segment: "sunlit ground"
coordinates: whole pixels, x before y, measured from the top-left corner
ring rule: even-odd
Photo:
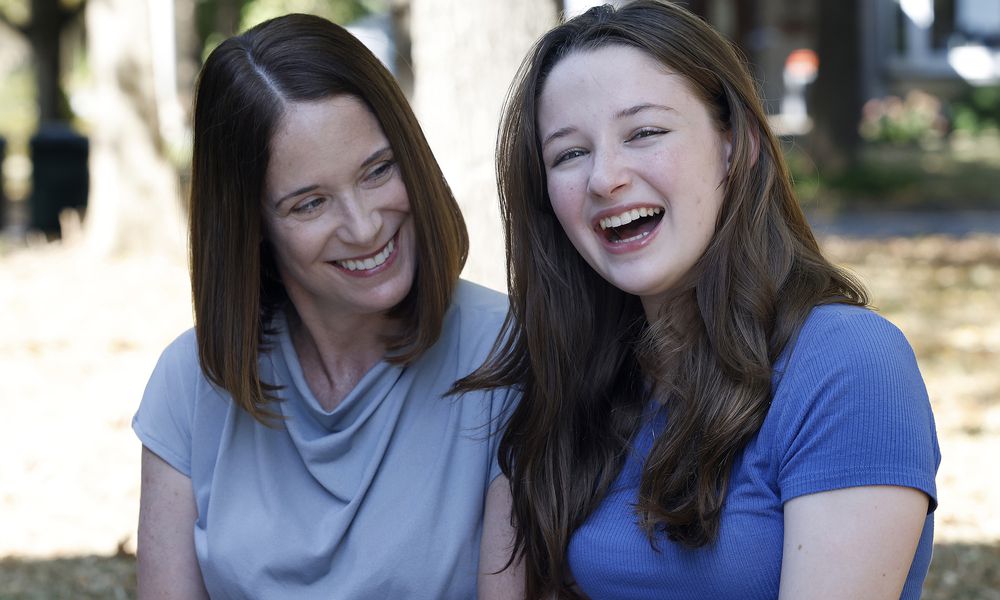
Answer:
[[[79,249],[50,245],[0,254],[0,449],[0,598],[134,598],[134,538],[139,486],[139,446],[128,425],[149,374],[162,348],[191,322],[185,266],[180,257],[134,258],[92,261]],[[1000,478],[996,477],[1000,444],[1000,237],[983,236],[959,240],[933,237],[868,242],[826,237],[823,242],[831,256],[855,269],[870,284],[876,306],[905,332],[916,350],[932,398],[944,458],[938,478],[940,505],[937,514],[936,549],[924,599],[1000,599]]]

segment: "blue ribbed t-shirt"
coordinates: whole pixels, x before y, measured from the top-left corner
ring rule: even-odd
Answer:
[[[930,404],[911,348],[897,327],[868,309],[843,305],[815,307],[798,336],[775,364],[772,403],[762,427],[735,461],[716,542],[697,549],[686,548],[660,535],[655,551],[638,525],[634,508],[643,464],[655,436],[666,425],[667,409],[657,411],[635,438],[633,449],[609,494],[571,538],[568,550],[569,565],[579,588],[594,600],[771,599],[778,597],[783,542],[783,503],[802,495],[856,486],[887,485],[911,487],[927,493],[931,505],[901,598],[918,599],[931,557],[936,499],[935,476],[940,456]]]

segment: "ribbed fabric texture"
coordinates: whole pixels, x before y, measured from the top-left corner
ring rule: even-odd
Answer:
[[[931,499],[930,511],[937,507],[935,476],[940,457],[930,404],[910,346],[895,326],[867,309],[832,304],[814,309],[795,340],[775,365],[772,405],[762,427],[735,462],[717,542],[692,551],[659,536],[654,550],[636,522],[634,511],[642,465],[655,436],[666,424],[666,410],[659,411],[636,437],[633,452],[606,499],[570,540],[569,565],[580,588],[594,600],[692,599],[772,599],[778,596],[783,536],[783,504],[797,496],[849,487],[872,485],[906,486],[924,491]],[[917,599],[931,558],[934,518],[929,512],[901,599]]]

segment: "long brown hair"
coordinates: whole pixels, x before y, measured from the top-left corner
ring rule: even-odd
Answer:
[[[618,8],[596,7],[544,34],[522,65],[506,103],[497,150],[498,180],[506,237],[511,316],[490,360],[458,388],[515,386],[524,393],[500,443],[500,463],[511,484],[516,554],[523,553],[528,598],[576,597],[564,579],[568,539],[601,502],[649,408],[653,390],[668,403],[670,418],[646,459],[639,490],[638,519],[654,544],[658,531],[691,548],[711,543],[717,536],[730,470],[736,456],[760,427],[769,407],[772,366],[815,305],[832,302],[867,304],[862,285],[824,259],[795,198],[779,146],[767,123],[756,88],[742,58],[722,36],[693,14],[665,1],[639,0]],[[638,48],[684,78],[733,142],[723,201],[712,240],[700,260],[673,289],[659,316],[649,324],[638,300],[607,283],[582,260],[563,231],[550,206],[536,120],[537,101],[550,71],[564,56],[612,45]]]
[[[257,363],[271,315],[288,301],[262,227],[261,202],[272,137],[288,103],[315,101],[348,94],[364,102],[381,125],[398,163],[407,190],[418,250],[416,276],[409,294],[388,315],[403,322],[402,333],[386,342],[393,361],[404,364],[413,360],[436,341],[456,282],[467,255],[468,237],[463,218],[419,125],[398,85],[378,59],[345,29],[317,16],[294,14],[269,20],[223,42],[210,54],[200,74],[195,105],[190,231],[191,275],[196,328],[201,366],[208,379],[229,393],[235,403],[265,424],[273,414],[266,405],[275,399],[275,387],[260,379]]]

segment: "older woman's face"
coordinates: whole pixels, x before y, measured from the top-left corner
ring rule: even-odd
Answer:
[[[613,45],[590,51],[575,52],[559,61],[548,76],[538,102],[538,126],[550,200],[554,212],[575,248],[595,271],[622,291],[640,296],[648,315],[658,310],[663,297],[703,254],[713,236],[723,197],[730,143],[728,135],[720,131],[703,102],[690,89],[684,77],[670,72],[652,57],[632,47]]]
[[[322,100],[289,104],[272,141],[263,212],[267,236],[273,248],[280,276],[294,305],[299,312],[313,310],[343,318],[384,312],[399,303],[411,289],[416,265],[414,234],[406,189],[391,147],[376,118],[362,102],[350,96],[338,96]]]

